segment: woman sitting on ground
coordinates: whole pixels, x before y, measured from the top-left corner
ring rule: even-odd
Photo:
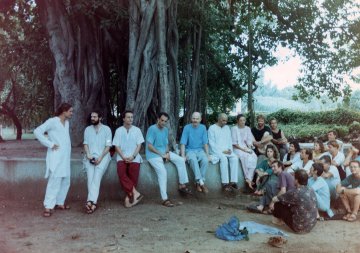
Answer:
[[[267,180],[269,180],[273,173],[273,171],[271,165],[274,160],[278,160],[279,156],[278,150],[277,149],[274,145],[270,144],[269,143],[266,147],[266,159],[261,162],[260,162],[255,171],[256,185],[257,185],[256,190],[254,193],[256,195],[263,195],[263,188]]]
[[[321,156],[323,156],[325,151],[324,145],[322,141],[318,140],[315,140],[314,143],[313,157],[314,162],[316,162],[320,160]]]
[[[256,166],[257,162],[257,157],[255,153],[252,149],[253,143],[255,140],[250,128],[245,125],[246,119],[242,113],[237,116],[237,124],[231,130],[232,134],[233,148],[235,154],[239,157],[245,180],[249,188],[253,190],[253,180]]]
[[[300,147],[298,142],[296,141],[292,141],[291,143],[290,141],[289,152],[284,156],[283,161],[283,163],[285,167],[286,168],[294,164],[301,162],[300,151]]]
[[[349,165],[352,160],[355,160],[360,161],[360,152],[359,154],[360,146],[360,142],[354,142],[351,147],[348,151],[348,152],[343,165],[344,165],[346,173],[346,176],[348,176],[351,174],[350,170]]]
[[[296,170],[303,169],[309,174],[310,174],[310,170],[314,162],[313,163],[312,156],[312,150],[310,149],[302,149],[301,151],[300,158],[301,156],[301,161],[293,164],[292,166],[288,168],[288,172],[290,173],[294,173]]]

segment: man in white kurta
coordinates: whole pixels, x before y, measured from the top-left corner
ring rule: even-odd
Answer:
[[[84,165],[87,175],[87,181],[88,193],[86,206],[86,212],[90,214],[96,210],[97,206],[97,202],[100,188],[101,180],[108,166],[111,159],[109,152],[109,150],[112,144],[112,136],[111,129],[107,126],[102,124],[101,121],[102,118],[100,112],[93,111],[91,114],[91,125],[86,128],[84,134],[84,151],[85,149]]]
[[[227,123],[227,115],[223,113],[219,114],[217,123],[211,125],[208,131],[209,144],[210,148],[210,153],[213,157],[213,159],[220,159],[220,168],[222,187],[225,192],[231,192],[237,189],[238,175],[238,167],[239,163],[238,158],[234,153],[232,147],[232,140],[230,128],[226,125]],[[230,180],[229,177],[229,166],[230,168]]]
[[[123,125],[116,130],[113,142],[117,154],[116,158],[117,162],[117,171],[120,183],[122,188],[126,194],[124,202],[124,207],[130,207],[134,206],[139,203],[144,196],[138,192],[136,188],[137,187],[140,169],[140,165],[143,161],[141,155],[139,154],[141,147],[144,142],[144,138],[141,130],[137,127],[132,125],[133,121],[133,111],[125,111],[123,114]]]
[[[41,143],[48,148],[46,159],[46,171],[45,178],[48,178],[48,182],[44,202],[45,211],[43,215],[47,217],[51,216],[52,212],[51,210],[57,207],[60,209],[69,209],[64,203],[70,186],[70,169],[71,147],[71,143],[69,131],[69,119],[71,118],[73,111],[72,106],[64,102],[59,108],[56,114],[57,116],[49,119],[34,130],[34,134]],[[46,132],[48,136],[44,136]]]

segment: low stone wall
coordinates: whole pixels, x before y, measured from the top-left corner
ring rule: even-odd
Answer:
[[[45,173],[45,159],[33,158],[16,158],[0,157],[0,199],[31,199],[38,200],[43,198],[47,181],[44,177]],[[116,162],[113,158],[102,180],[100,195],[100,199],[120,199],[125,195],[120,186],[116,169]],[[147,198],[160,199],[160,195],[156,173],[149,163],[145,160],[141,165],[138,188]],[[68,196],[69,199],[86,199],[87,194],[86,181],[86,174],[83,168],[81,159],[72,159],[71,181],[71,185]],[[207,171],[206,180],[206,184],[209,190],[208,198],[215,198],[221,196],[221,185],[219,164],[214,165],[210,163]],[[168,175],[168,194],[170,198],[174,198],[178,197],[178,175],[175,166],[171,163],[166,163]],[[194,176],[192,170],[188,167],[187,169],[191,187],[194,191]],[[239,162],[239,186],[243,188],[244,184],[243,173]]]

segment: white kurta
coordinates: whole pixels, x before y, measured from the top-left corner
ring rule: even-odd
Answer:
[[[229,150],[233,151],[232,144],[231,132],[228,125],[221,127],[216,124],[214,124],[209,127],[208,134],[209,143],[210,149],[211,154],[218,155],[222,155],[224,151]]]
[[[143,143],[144,143],[144,138],[141,131],[138,127],[134,126],[130,126],[129,132],[123,125],[116,130],[115,135],[113,141],[113,145],[119,147],[123,153],[125,157],[131,157],[134,153],[135,150],[137,146]],[[138,153],[133,161],[133,162],[140,163],[142,162],[142,157]],[[117,161],[122,161],[121,155],[117,154]]]
[[[111,147],[112,143],[112,135],[111,130],[108,126],[104,125],[101,124],[97,133],[95,128],[93,125],[89,126],[85,129],[84,136],[84,140],[83,144],[87,145],[89,150],[90,155],[91,155],[96,158],[96,159],[100,157],[106,147]],[[103,158],[100,164],[101,166],[103,163],[103,167],[107,167],[107,166],[111,159],[109,152],[103,157]]]
[[[71,143],[69,131],[69,124],[68,120],[65,121],[65,125],[62,124],[59,117],[54,117],[49,119],[44,123],[38,127],[34,130],[34,134],[39,141],[45,146],[48,147],[46,159],[46,171],[45,178],[47,178],[51,172],[53,177],[70,177],[70,170],[71,148]],[[56,150],[52,150],[52,148],[55,144],[60,147]],[[45,136],[45,132],[47,132],[47,137]]]

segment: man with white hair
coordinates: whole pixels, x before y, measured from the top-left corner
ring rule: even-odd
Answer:
[[[189,164],[194,173],[195,177],[196,185],[196,190],[199,192],[208,193],[208,189],[205,185],[205,178],[209,160],[208,140],[207,131],[205,125],[200,124],[201,120],[201,114],[198,112],[193,112],[191,120],[192,124],[188,124],[184,127],[180,143],[180,149],[181,155]]]
[[[238,158],[233,152],[231,132],[229,127],[227,123],[228,118],[226,114],[220,113],[218,116],[218,120],[216,124],[211,125],[208,131],[209,142],[210,150],[210,154],[213,155],[214,159],[220,159],[220,165],[221,179],[223,190],[228,193],[236,191],[238,189],[237,185],[238,179],[238,165],[239,163]],[[230,180],[229,177],[229,166],[230,168]]]

